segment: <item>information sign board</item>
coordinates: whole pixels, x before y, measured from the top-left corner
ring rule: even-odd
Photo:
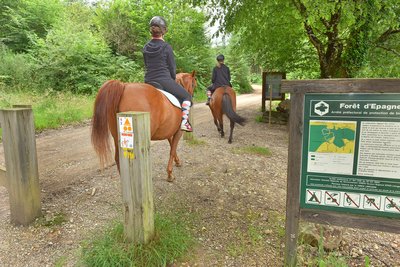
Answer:
[[[305,208],[354,213],[396,218],[400,218],[400,94],[391,93],[387,94],[363,93],[339,94],[305,94],[304,111],[304,128],[302,144],[300,207]]]
[[[270,91],[272,88],[272,100],[284,100],[285,98],[284,93],[283,95],[280,91],[281,87],[281,81],[286,78],[284,72],[264,72],[263,75],[263,96],[265,100],[270,100],[271,91]]]

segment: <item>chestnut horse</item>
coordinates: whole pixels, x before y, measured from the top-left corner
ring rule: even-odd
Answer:
[[[100,89],[96,97],[92,121],[92,125],[91,138],[93,146],[103,167],[109,160],[109,156],[112,150],[110,145],[109,136],[110,132],[114,140],[115,154],[115,161],[119,171],[119,160],[117,126],[116,114],[120,112],[135,111],[150,112],[150,124],[151,140],[168,140],[170,145],[170,155],[167,168],[168,180],[171,183],[174,179],[172,173],[174,160],[177,167],[181,164],[176,152],[178,144],[183,132],[180,129],[182,117],[182,112],[180,108],[173,106],[164,94],[151,85],[144,83],[125,83],[115,80],[111,80],[104,83]],[[195,85],[197,85],[194,72],[179,74],[180,79],[184,82],[186,91],[193,92]]]
[[[225,87],[220,87],[216,89],[212,95],[209,106],[211,110],[214,119],[214,123],[216,126],[218,131],[222,137],[224,137],[223,120],[223,113],[229,118],[230,122],[230,133],[228,143],[232,143],[233,130],[236,122],[237,123],[243,126],[246,120],[240,116],[236,112],[236,93],[232,88],[228,86],[223,86]]]

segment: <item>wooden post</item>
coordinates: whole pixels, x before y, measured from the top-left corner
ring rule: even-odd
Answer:
[[[7,188],[8,181],[7,183],[7,181],[6,170],[4,166],[0,166],[0,186],[3,186]]]
[[[147,112],[125,112],[117,114],[117,118],[119,139],[119,153],[120,171],[124,212],[124,222],[125,236],[129,242],[137,244],[146,244],[151,240],[154,234],[154,215],[153,192],[152,176],[150,158],[150,114]]]
[[[286,210],[285,233],[285,266],[296,266],[297,258],[297,247],[300,211],[300,187],[301,165],[301,153],[298,152],[302,149],[303,114],[304,102],[304,94],[300,93],[291,94],[290,121],[288,159],[287,195],[286,200]]]
[[[269,101],[270,99],[269,104],[269,125],[271,125],[271,117],[272,113],[271,115],[272,109],[272,98],[273,94],[272,89],[272,85],[269,85],[269,90],[270,94],[269,97],[270,97]]]
[[[10,205],[11,222],[17,225],[27,225],[41,215],[41,207],[37,158],[34,123],[33,114],[32,109],[26,108],[21,108],[17,109],[3,109],[0,113],[0,118],[3,131],[3,140],[6,168],[6,176],[9,180],[5,183],[9,193]]]

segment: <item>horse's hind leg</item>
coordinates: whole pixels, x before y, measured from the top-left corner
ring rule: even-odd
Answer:
[[[220,134],[221,130],[219,126],[218,120],[214,118],[214,123],[217,128],[217,129]]]
[[[233,135],[233,131],[235,124],[235,122],[231,121],[230,122],[230,133],[228,141],[229,144],[233,143],[232,142]]]
[[[223,127],[224,129],[223,124],[223,119],[222,114],[221,116],[218,120],[219,124],[219,131],[222,139],[224,136],[224,131]]]

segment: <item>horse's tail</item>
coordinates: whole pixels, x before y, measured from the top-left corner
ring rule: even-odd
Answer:
[[[230,95],[228,93],[224,93],[222,99],[222,109],[223,111],[227,116],[230,120],[243,126],[245,124],[246,120],[246,119],[238,115],[233,109],[233,107]]]
[[[109,131],[113,126],[117,127],[116,114],[118,112],[118,108],[124,89],[124,84],[119,81],[113,80],[104,83],[100,89],[96,97],[94,107],[92,120],[91,141],[96,152],[99,157],[102,168],[110,160],[110,156],[112,149],[110,145]]]

